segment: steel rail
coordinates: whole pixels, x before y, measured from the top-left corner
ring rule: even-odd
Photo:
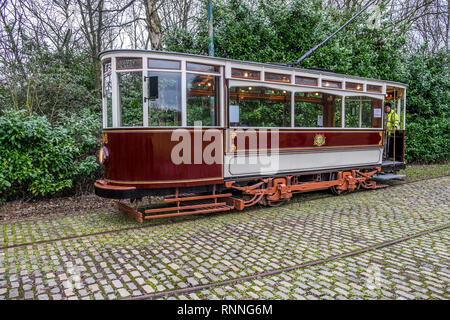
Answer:
[[[155,223],[113,230],[107,230],[86,234],[63,237],[53,239],[41,240],[33,242],[23,243],[0,247],[0,251],[5,250],[30,246],[48,244],[60,241],[88,238],[108,234],[117,234],[133,230],[147,229],[152,227],[176,224],[183,222],[210,218],[209,215],[191,215],[189,216],[185,216],[175,221],[163,221],[159,223]],[[398,187],[415,183],[448,177],[448,176],[444,176],[431,178],[401,183],[389,187]],[[336,197],[336,195],[331,194],[312,199],[308,199],[303,202],[307,202]],[[262,209],[258,207],[250,207],[244,212],[249,213],[255,210]],[[359,192],[369,192],[375,190],[369,189],[359,190],[347,194],[353,194]],[[301,202],[300,198],[295,200],[290,203],[297,203]],[[52,220],[56,217],[46,218],[39,219],[38,221],[47,219]],[[230,213],[236,213],[235,209],[230,211]]]
[[[178,289],[133,297],[124,300],[139,300],[152,299],[181,294],[185,294],[216,287],[233,284],[240,282],[248,281],[278,274],[291,271],[324,264],[333,261],[358,255],[364,253],[387,247],[419,237],[432,233],[444,230],[450,228],[450,224],[441,226],[418,233],[400,238],[388,241],[375,245],[354,251],[337,255],[322,259],[308,262],[284,268],[268,271],[261,272],[253,275],[228,280],[224,281]]]

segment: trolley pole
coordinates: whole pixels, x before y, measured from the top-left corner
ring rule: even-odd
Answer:
[[[213,20],[213,7],[212,0],[208,0],[208,29],[210,42],[209,43],[209,55],[213,57],[214,57],[214,39]]]
[[[321,47],[337,34],[360,15],[373,4],[377,0],[370,0],[361,10],[337,30],[323,41],[311,49],[307,52],[295,62],[294,63],[290,63],[289,66],[293,67],[297,67],[302,61],[306,59],[310,56],[317,50]]]

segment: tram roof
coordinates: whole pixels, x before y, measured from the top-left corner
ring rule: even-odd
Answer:
[[[285,66],[275,63],[266,63],[233,59],[228,58],[214,57],[202,55],[186,53],[143,49],[108,49],[99,53],[99,58],[106,54],[123,53],[138,53],[153,54],[181,56],[188,57],[199,58],[212,61],[230,62],[270,68],[275,69],[293,71],[297,71],[306,73],[336,77],[343,77],[357,80],[374,81],[386,83],[387,85],[405,88],[409,86],[404,83],[379,79],[363,77],[333,72],[314,69],[309,69]]]

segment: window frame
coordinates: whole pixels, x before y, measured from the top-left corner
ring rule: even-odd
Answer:
[[[273,72],[269,72],[265,71],[264,74],[264,81],[272,82],[285,83],[291,83],[292,81],[292,75],[290,74],[286,74]],[[289,79],[285,81],[281,80],[275,80],[267,79],[267,75],[271,75],[284,76],[288,77]]]
[[[182,70],[170,69],[147,69],[143,71],[144,75],[144,83],[145,91],[143,107],[144,109],[144,118],[143,127],[150,128],[178,128],[183,127],[183,103],[186,99],[186,97],[183,97],[183,89],[186,85],[183,85],[183,79],[185,79],[185,73],[182,72]],[[148,116],[149,104],[150,102],[148,89],[149,73],[151,72],[174,73],[178,73],[180,76],[180,81],[181,81],[180,85],[181,93],[180,91],[181,105],[181,125],[175,126],[153,126],[149,125],[149,120]]]
[[[222,102],[223,102],[221,98],[223,96],[223,92],[222,92],[224,87],[222,82],[222,78],[220,73],[216,73],[208,72],[210,73],[193,71],[186,70],[185,75],[185,84],[184,84],[186,91],[185,97],[186,103],[186,110],[185,115],[186,127],[194,127],[192,126],[188,126],[187,123],[188,119],[187,118],[187,110],[188,106],[187,103],[188,95],[187,76],[188,74],[193,75],[211,76],[214,80],[214,78],[218,78],[217,81],[218,79],[216,86],[218,90],[219,90],[218,95],[217,114],[215,116],[219,125],[209,126],[204,126],[202,123],[202,127],[212,128],[221,127],[222,127],[222,119],[221,110]],[[216,99],[216,96],[213,97]]]
[[[189,73],[198,73],[215,74],[217,75],[221,74],[221,66],[219,65],[209,64],[205,63],[201,63],[189,61],[186,61],[186,72]],[[194,64],[203,65],[208,66],[215,67],[219,68],[219,71],[209,71],[193,70],[188,68],[188,64],[191,64],[189,63]]]
[[[367,83],[366,86],[366,92],[371,93],[377,93],[381,94],[383,91],[383,86],[381,85],[379,85]],[[376,87],[380,88],[380,91],[369,90],[368,87],[370,86]]]
[[[293,108],[294,126],[292,127],[296,129],[315,130],[338,130],[345,129],[343,126],[343,117],[342,115],[344,111],[345,113],[344,104],[345,95],[342,91],[332,92],[328,91],[330,90],[320,90],[320,88],[313,88],[309,89],[304,88],[307,90],[296,91],[294,94],[292,102]],[[314,93],[327,94],[332,95],[341,100],[340,109],[341,118],[340,125],[339,127],[321,127],[317,126],[313,127],[303,127],[295,126],[295,94],[297,94],[298,93],[311,93],[316,94]],[[335,109],[335,113],[336,115],[336,111]]]
[[[231,68],[230,72],[231,78],[240,79],[250,80],[257,81],[261,81],[261,75],[262,71],[260,70],[245,69],[232,67]],[[254,72],[258,73],[258,78],[251,78],[247,77],[233,76],[233,70],[237,70],[250,72]]]
[[[182,69],[182,61],[175,59],[171,59],[153,58],[149,57],[145,60],[147,60],[147,70],[166,70],[181,71]],[[150,67],[150,60],[168,61],[171,62],[177,62],[179,66],[178,68],[170,68],[154,67]]]
[[[193,58],[185,57],[187,58],[168,59],[164,57],[160,58],[148,57],[143,60],[148,63],[150,59],[159,60],[165,60],[180,61],[180,69],[149,68],[148,65],[144,66],[144,74],[145,78],[144,83],[144,100],[143,104],[144,112],[144,121],[143,123],[145,128],[195,128],[195,126],[187,126],[187,84],[186,82],[188,73],[192,74],[207,75],[219,77],[219,82],[218,86],[219,90],[219,100],[218,125],[214,126],[201,126],[207,128],[224,128],[224,95],[223,91],[224,67],[223,65],[217,65],[200,62]],[[148,107],[149,99],[146,98],[149,96],[147,83],[148,72],[173,72],[181,74],[181,125],[177,126],[150,126],[148,122]],[[207,65],[213,65],[219,67],[219,72],[194,71],[187,69],[187,63],[193,63]]]
[[[375,97],[369,94],[365,94],[365,92],[357,92],[359,93],[354,92],[357,94],[353,95],[349,96],[349,95],[345,96],[344,105],[343,128],[349,130],[367,130],[380,131],[384,129],[383,113],[384,105],[384,101],[385,101],[384,97]],[[381,127],[371,128],[373,127],[362,127],[362,111],[363,113],[362,104],[362,99],[364,98],[368,98],[378,100],[380,100],[381,104]],[[355,98],[361,98],[360,107],[359,105],[358,112],[359,117],[358,122],[358,127],[346,127],[345,124],[346,101],[348,97]],[[370,117],[372,121],[373,116],[372,113]],[[373,112],[372,110],[371,108],[371,112]]]
[[[114,114],[113,107],[113,74],[114,76],[113,69],[113,60],[112,58],[109,58],[102,60],[102,80],[101,78],[102,84],[102,109],[103,113],[102,116],[103,128],[114,128],[113,115]],[[106,82],[105,78],[110,76],[111,86],[111,126],[108,126],[108,115],[107,100],[108,98],[106,94]],[[109,63],[110,65],[109,70],[105,72],[105,64],[106,64]]]
[[[295,75],[294,83],[297,85],[309,86],[314,87],[318,87],[319,85],[319,78],[303,76],[301,75]],[[310,84],[302,82],[297,82],[297,78],[303,78],[308,79],[315,80],[315,84]]]
[[[362,83],[354,82],[350,81],[346,81],[345,84],[345,90],[347,90],[359,92],[364,92],[364,84]],[[360,87],[360,89],[354,88],[348,88],[347,84],[353,84],[357,86],[359,85]]]
[[[293,118],[292,113],[292,96],[294,88],[281,88],[272,86],[272,88],[270,83],[262,82],[252,82],[242,85],[231,85],[236,82],[230,82],[227,88],[227,104],[226,109],[227,115],[226,124],[226,128],[247,129],[254,129],[259,128],[272,129],[276,128],[287,129],[292,128],[292,122]],[[241,127],[243,126],[234,127],[230,127],[229,117],[230,95],[230,89],[233,87],[253,87],[266,88],[267,90],[271,90],[284,91],[289,92],[291,97],[290,101],[289,110],[289,120],[290,126],[284,127],[275,127],[253,126],[249,126]],[[237,80],[240,81],[242,80]],[[272,84],[275,85],[277,84]]]
[[[116,72],[120,72],[120,71],[124,72],[132,70],[142,70],[144,66],[143,67],[144,62],[143,61],[143,57],[134,57],[130,56],[125,57],[116,57],[116,69],[115,67]],[[140,67],[124,68],[120,68],[118,67],[120,59],[121,60],[126,60],[128,59],[136,60],[140,59],[141,61],[141,65]]]
[[[342,81],[338,80],[326,79],[322,79],[321,82],[321,87],[331,89],[335,89],[346,90],[344,89],[343,88],[343,79]],[[327,86],[323,83],[327,83],[328,81],[328,83],[339,84],[339,86],[337,87]]]

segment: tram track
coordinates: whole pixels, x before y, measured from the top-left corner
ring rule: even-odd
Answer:
[[[196,215],[180,217],[175,220],[158,222],[159,223],[153,223],[112,230],[106,230],[87,234],[66,236],[52,239],[33,241],[35,242],[19,243],[0,247],[0,251],[31,246],[50,244],[61,241],[89,238],[109,234],[118,234],[129,231],[136,230],[147,229],[153,227],[177,224],[188,221],[207,219],[211,216],[207,214],[205,215]],[[393,188],[420,182],[444,178],[449,176],[443,176],[439,177],[436,177],[425,179],[401,183],[389,186]],[[305,200],[302,202],[307,202],[321,200],[337,196],[332,194],[328,194],[323,196]],[[243,212],[250,214],[254,211],[260,209],[260,207],[251,207],[247,210]],[[375,190],[369,190],[361,189],[351,194],[359,192],[369,192]],[[289,203],[299,203],[303,201],[299,198]],[[218,213],[222,215],[225,214],[235,213],[235,210],[225,213]],[[46,218],[37,219],[41,221]],[[49,220],[56,218],[52,217]]]
[[[212,283],[194,286],[185,288],[153,293],[124,299],[127,300],[139,300],[156,299],[165,297],[191,293],[203,290],[222,286],[235,284],[241,282],[249,281],[282,273],[325,264],[336,260],[351,257],[365,253],[388,247],[413,239],[450,228],[450,224],[445,225],[422,231],[418,233],[387,241],[361,249],[337,255],[330,256],[330,257],[295,265],[289,267],[266,271],[243,277]]]

